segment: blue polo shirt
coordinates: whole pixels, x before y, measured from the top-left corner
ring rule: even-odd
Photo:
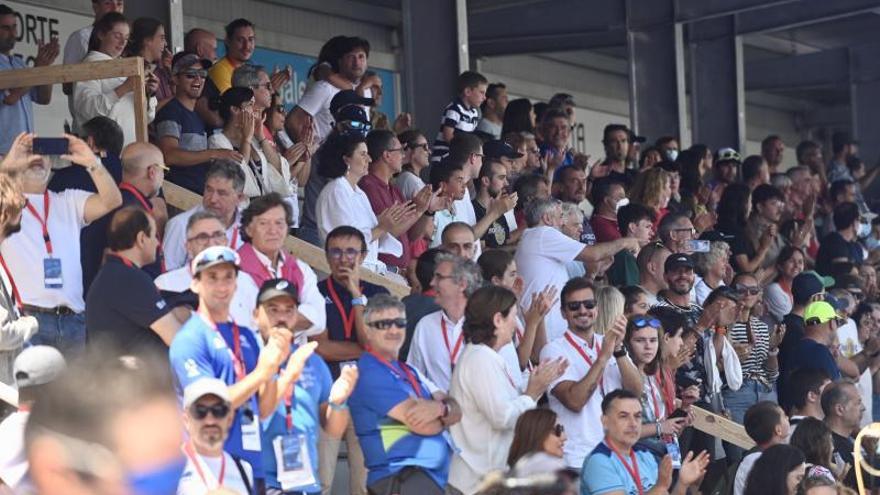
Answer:
[[[581,473],[581,495],[601,495],[607,493],[621,491],[628,495],[638,495],[639,491],[632,477],[621,461],[603,441],[598,444],[585,461]],[[640,482],[645,493],[656,484],[658,475],[658,465],[653,454],[641,447],[633,447],[638,467]],[[630,458],[625,457],[626,461],[630,463]]]
[[[174,98],[159,110],[155,118],[157,138],[172,137],[178,139],[180,149],[193,152],[204,151],[208,149],[208,137],[204,123],[197,113],[185,107],[178,99]],[[166,176],[167,180],[198,194],[202,194],[204,190],[205,176],[210,165],[208,162],[192,166],[180,166],[170,165],[170,170]]]
[[[827,346],[808,338],[802,338],[796,345],[793,350],[788,356],[788,360],[784,369],[788,375],[801,368],[820,369],[824,371],[832,381],[836,381],[841,377],[839,369],[835,360]]]
[[[33,101],[37,94],[37,86],[26,93],[13,105],[0,104],[0,141],[0,154],[7,154],[15,138],[22,132],[34,133],[33,110]],[[0,54],[0,70],[11,70],[28,68],[20,56],[9,56]],[[0,101],[7,96],[9,90],[0,90]]]
[[[318,443],[321,425],[320,416],[320,406],[328,401],[332,383],[329,368],[320,356],[313,354],[307,361],[300,377],[295,384],[291,415],[293,429],[289,432],[287,428],[285,401],[281,401],[272,416],[262,422],[262,459],[267,487],[281,489],[281,485],[277,479],[277,467],[273,439],[288,434],[305,435],[313,473],[316,483],[311,485],[296,487],[294,492],[319,493],[321,489],[319,471]],[[295,351],[298,346],[293,344],[291,352]]]
[[[234,348],[233,325],[229,323],[219,323],[216,332],[199,314],[193,314],[178,332],[171,344],[169,351],[170,362],[175,375],[178,396],[182,399],[182,391],[189,384],[201,378],[208,377],[218,378],[229,385],[236,384],[236,378],[231,350]],[[245,404],[237,409],[224,449],[235,457],[241,458],[249,462],[253,468],[255,478],[264,478],[261,460],[261,452],[244,450],[242,443],[242,422],[247,409],[253,420],[259,422],[259,411],[257,395],[255,394]],[[252,372],[256,367],[259,354],[259,345],[252,330],[239,326],[239,340],[246,373]]]
[[[359,438],[368,471],[368,486],[395,474],[407,466],[421,467],[441,487],[446,487],[450,457],[450,447],[442,434],[427,436],[415,434],[404,424],[388,416],[390,410],[413,395],[412,388],[400,366],[409,366],[399,361],[394,362],[395,373],[370,353],[364,353],[358,362],[359,374],[358,382],[349,400],[349,405],[356,432]],[[423,378],[410,366],[410,371],[418,381],[420,397],[429,397],[430,393]]]

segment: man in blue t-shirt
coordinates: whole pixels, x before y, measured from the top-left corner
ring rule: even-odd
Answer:
[[[625,494],[629,495],[661,493],[667,493],[672,481],[672,457],[666,454],[659,465],[651,451],[635,446],[640,437],[642,422],[642,407],[638,396],[624,389],[617,389],[606,395],[602,402],[602,414],[601,421],[607,435],[585,460],[581,475],[581,495]],[[682,460],[677,482],[671,494],[686,494],[688,488],[702,478],[710,461],[708,453],[704,451],[695,457],[690,453]]]
[[[320,494],[322,489],[319,472],[318,442],[321,429],[334,438],[340,438],[350,420],[347,401],[357,382],[357,368],[353,366],[343,368],[338,379],[331,384],[330,370],[321,357],[314,353],[317,343],[311,343],[301,346],[290,343],[292,352],[277,379],[277,404],[272,415],[262,422],[262,456],[268,495],[293,493]],[[291,336],[297,318],[298,290],[295,285],[284,279],[269,279],[260,287],[254,318],[262,338],[267,342],[273,338],[273,334],[286,333]]]
[[[258,494],[264,483],[264,475],[261,462],[260,417],[268,415],[276,407],[273,401],[277,396],[277,388],[273,379],[290,352],[289,343],[284,341],[284,337],[274,333],[261,350],[253,331],[230,322],[229,306],[236,289],[236,279],[240,261],[236,252],[225,246],[213,246],[199,253],[192,262],[193,290],[199,297],[198,309],[179,331],[172,341],[169,351],[170,362],[176,378],[179,397],[187,385],[200,378],[211,377],[223,380],[229,387],[230,402],[236,413],[224,449],[235,457],[242,458],[253,466],[256,489]]]
[[[349,402],[356,432],[359,438],[368,470],[367,483],[371,493],[416,493],[420,495],[442,495],[446,486],[451,451],[446,428],[460,420],[461,412],[455,400],[446,396],[416,370],[397,358],[405,337],[406,320],[404,305],[394,296],[380,294],[370,300],[364,312],[368,349],[358,361],[359,380]]]
[[[832,381],[838,380],[841,375],[836,361],[829,349],[834,336],[841,321],[832,305],[824,300],[810,303],[806,308],[804,314],[805,329],[803,338],[795,344],[792,350],[787,356],[787,360],[784,370],[789,375],[800,368],[822,369]]]

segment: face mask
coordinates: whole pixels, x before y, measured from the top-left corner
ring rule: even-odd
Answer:
[[[676,149],[670,149],[666,151],[666,155],[669,161],[675,161],[679,153],[680,152]]]
[[[135,474],[131,473],[128,477],[128,483],[130,488],[135,495],[176,495],[181,476],[186,466],[186,458],[180,457],[162,466],[151,471]]]
[[[871,232],[871,224],[864,222],[860,222],[859,225],[857,234],[859,238],[865,238],[869,236]]]
[[[629,204],[629,199],[627,198],[623,198],[617,202],[615,210],[616,212],[620,210],[620,208],[621,208]]]

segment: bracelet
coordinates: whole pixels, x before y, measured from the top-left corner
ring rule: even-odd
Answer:
[[[103,166],[102,162],[99,161],[101,160],[96,160],[96,162],[90,166],[86,167],[87,172],[91,174],[92,173],[96,171],[99,167]]]
[[[341,411],[348,410],[349,408],[347,404],[347,400],[341,404],[336,404],[332,402],[329,402],[329,406],[332,410],[337,411]]]
[[[658,420],[656,422],[656,429],[657,435],[658,437],[662,437],[662,431],[661,422],[662,421]]]
[[[617,358],[621,358],[627,356],[627,351],[625,347],[624,347],[619,350],[620,351],[617,350],[613,351],[613,357]]]
[[[778,356],[779,352],[779,351],[778,347],[777,349],[768,351],[768,357],[774,357]]]
[[[425,216],[430,217],[434,217],[436,212],[431,212],[427,210],[422,214]]]

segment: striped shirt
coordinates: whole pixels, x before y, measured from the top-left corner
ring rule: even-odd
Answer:
[[[438,162],[449,153],[449,144],[443,137],[443,127],[449,127],[453,128],[455,132],[471,132],[475,131],[480,119],[480,111],[477,107],[472,108],[467,106],[460,98],[457,98],[450,103],[445,107],[441,121],[441,126],[434,143],[431,160],[433,162]]]
[[[748,322],[736,322],[730,327],[728,332],[731,342],[739,344],[748,343],[752,344],[751,352],[745,361],[741,362],[743,380],[755,380],[767,384],[774,384],[779,374],[778,370],[768,370],[765,365],[768,358],[769,348],[769,327],[758,318],[750,317]]]

